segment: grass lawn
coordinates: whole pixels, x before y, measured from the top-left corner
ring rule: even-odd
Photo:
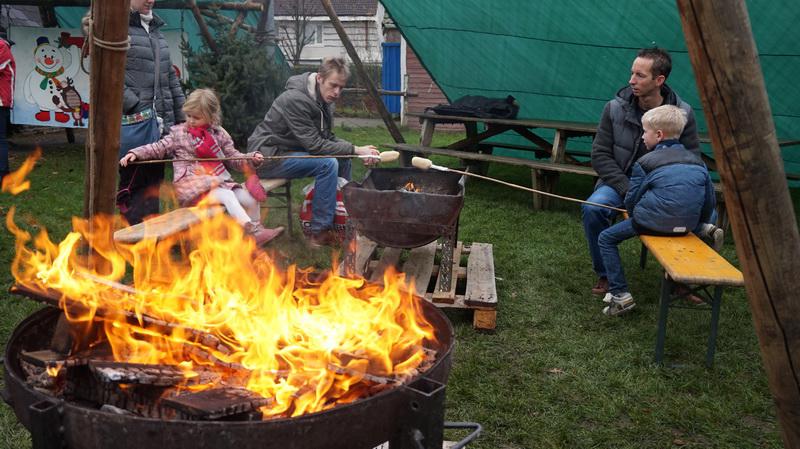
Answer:
[[[710,314],[678,309],[670,312],[664,368],[653,365],[660,269],[652,256],[645,270],[638,269],[639,243],[633,239],[620,248],[637,309],[621,318],[607,318],[601,314],[601,301],[588,293],[594,282],[580,220],[578,204],[557,201],[551,211],[532,211],[530,194],[474,178],[467,183],[465,204],[460,221],[460,241],[493,243],[499,300],[497,330],[493,335],[473,331],[471,313],[447,311],[456,329],[456,347],[447,392],[446,420],[480,422],[485,431],[471,449],[553,448],[782,447],[777,420],[764,373],[744,289],[727,290],[723,303],[714,369],[703,367]],[[31,176],[32,189],[16,197],[0,195],[0,214],[4,217],[12,204],[17,206],[17,221],[46,227],[55,241],[67,233],[71,216],[81,214],[83,203],[83,145],[63,145],[45,147],[44,156]],[[13,283],[8,267],[13,256],[13,241],[6,229],[0,232],[0,342],[4,346],[14,327],[39,305],[4,292]],[[0,406],[0,449],[29,449],[31,440],[8,406]],[[283,239],[274,247],[300,266],[330,266],[329,251],[309,251],[296,239]],[[337,129],[337,135],[358,144],[391,142],[388,132],[380,128]],[[590,178],[562,175],[558,194],[584,198],[593,190]],[[493,165],[488,175],[526,186],[530,185],[530,173],[522,168]],[[737,264],[733,243],[729,237],[722,255]],[[12,146],[12,167],[17,167],[27,155]],[[282,224],[286,219],[281,210],[269,217],[270,224]],[[303,182],[293,184],[294,204],[299,204]],[[454,139],[457,135],[437,134],[435,145]],[[456,167],[457,161],[436,157],[435,162]],[[362,164],[356,163],[354,179],[363,178]],[[796,212],[800,203],[800,191],[792,191]],[[409,130],[406,141],[417,142],[418,134]],[[447,439],[457,439],[462,435],[450,434]]]

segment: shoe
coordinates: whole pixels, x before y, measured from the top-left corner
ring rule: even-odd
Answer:
[[[609,292],[608,291],[602,299],[602,303],[603,302],[607,304],[611,304],[614,295],[611,293]]]
[[[277,227],[272,229],[266,228],[258,222],[252,221],[245,224],[244,228],[246,233],[250,235],[255,239],[257,246],[262,246],[271,241],[283,233],[284,229],[282,226]]]
[[[608,279],[605,277],[600,277],[595,285],[591,289],[591,293],[594,295],[603,295],[607,293],[609,284],[608,283]]]
[[[687,286],[683,284],[677,284],[674,289],[673,292],[676,296],[685,298],[689,302],[696,305],[702,305],[706,302],[699,296],[694,294],[691,289]]]
[[[724,230],[710,223],[701,224],[697,234],[702,240],[716,251],[719,252],[722,248],[724,244]]]
[[[306,242],[308,246],[315,249],[319,248],[323,246],[327,246],[334,247],[340,245],[340,240],[334,232],[330,230],[326,230],[318,232],[312,232],[306,236]]]
[[[614,295],[611,295],[611,301],[609,305],[603,308],[602,313],[607,316],[617,316],[626,313],[636,306],[631,294],[626,292]]]

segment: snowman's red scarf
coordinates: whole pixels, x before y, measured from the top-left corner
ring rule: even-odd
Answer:
[[[192,142],[195,147],[195,153],[198,158],[220,158],[225,155],[211,134],[208,127],[187,127],[186,130],[192,137]],[[221,161],[205,161],[200,163],[206,173],[215,176],[219,176],[230,177],[224,165]]]

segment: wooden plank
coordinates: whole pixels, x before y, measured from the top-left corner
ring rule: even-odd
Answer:
[[[467,280],[465,296],[465,303],[468,305],[497,306],[497,297],[493,256],[493,249],[492,244],[484,243],[473,243],[471,246],[471,252],[468,258],[467,265]]]
[[[356,243],[355,264],[355,275],[364,276],[367,271],[367,268],[370,261],[377,248],[377,243],[363,236],[359,235],[358,234]],[[344,262],[343,260],[339,267],[339,274],[340,276],[344,275]]]
[[[380,259],[370,275],[369,280],[370,282],[381,283],[385,272],[390,267],[397,267],[399,263],[400,257],[403,250],[400,248],[384,248],[383,252]]]
[[[462,242],[458,241],[453,251],[452,275],[451,277],[452,281],[449,291],[440,291],[441,273],[437,277],[436,285],[432,294],[432,299],[434,303],[453,303],[456,295],[457,278],[455,275],[459,270],[462,246]]]
[[[513,126],[520,126],[532,128],[560,129],[573,132],[584,133],[587,135],[595,135],[598,123],[562,121],[538,119],[499,119],[453,116],[441,115],[426,113],[414,113],[410,112],[405,115],[426,119],[461,122],[461,123],[474,122],[493,124],[499,124]]]
[[[119,230],[114,233],[114,241],[120,243],[136,243],[145,239],[153,239],[160,240],[186,230],[192,226],[224,212],[225,208],[221,206],[212,206],[210,207],[194,207],[177,209],[159,216],[135,225],[125,228]]]
[[[409,253],[408,257],[402,268],[402,272],[406,273],[406,282],[409,283],[413,281],[416,294],[424,297],[428,287],[434,266],[434,260],[436,252],[437,242],[433,241],[427,245],[412,249]]]
[[[486,330],[494,330],[496,327],[496,318],[497,310],[475,310],[473,317],[473,326],[475,329]]]
[[[715,285],[742,286],[744,282],[742,273],[700,239],[693,234],[673,237],[640,235],[640,239],[657,260],[672,279],[678,282],[697,285]]]

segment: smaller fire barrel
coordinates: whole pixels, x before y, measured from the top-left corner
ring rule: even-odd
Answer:
[[[357,232],[383,246],[397,248],[413,248],[425,245],[443,236],[453,236],[464,200],[464,190],[463,177],[458,174],[446,172],[421,170],[414,168],[380,168],[370,170],[362,182],[350,182],[343,187],[344,202],[349,221],[353,223]],[[406,184],[412,183],[417,192],[406,190]]]

